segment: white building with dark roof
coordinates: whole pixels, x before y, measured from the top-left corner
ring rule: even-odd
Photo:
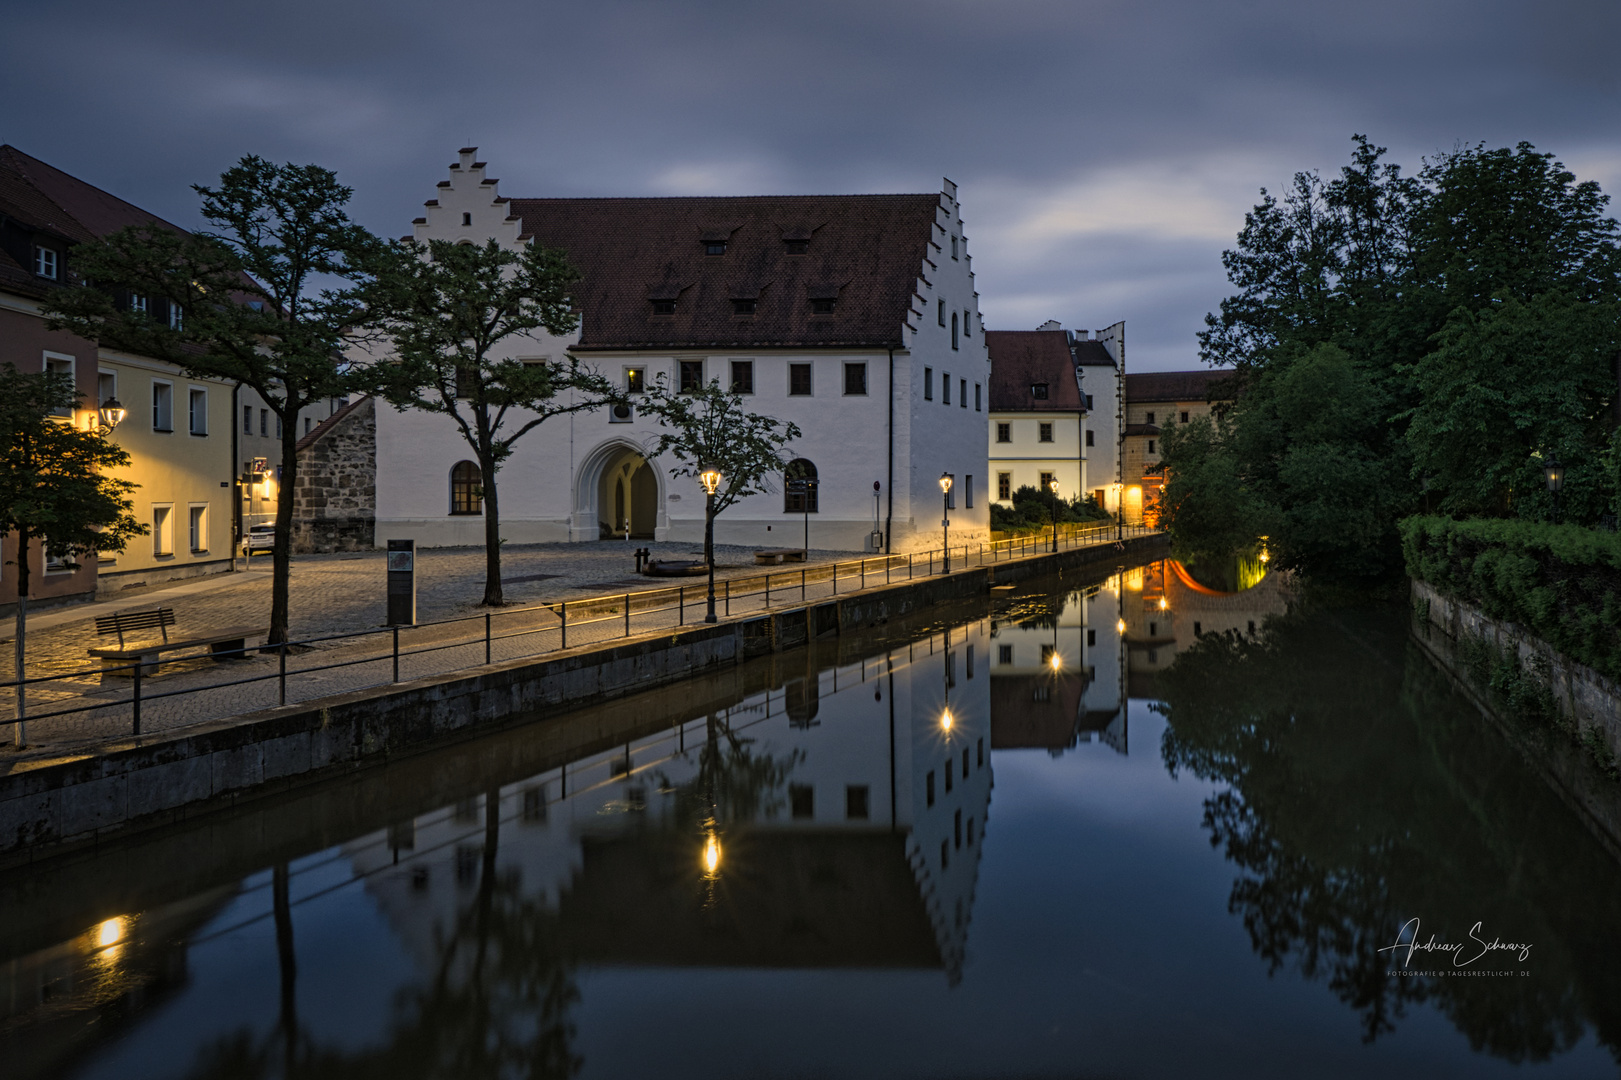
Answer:
[[[796,423],[804,433],[788,456],[809,463],[818,482],[810,507],[810,546],[864,551],[921,549],[941,543],[942,473],[952,474],[951,541],[972,542],[988,536],[985,456],[990,368],[957,190],[949,180],[937,194],[905,195],[524,199],[503,197],[473,149],[464,149],[414,225],[415,240],[498,241],[515,249],[531,241],[564,250],[585,277],[576,291],[581,328],[567,339],[539,337],[511,342],[509,357],[528,360],[578,358],[632,390],[653,381],[718,380],[747,394],[750,409]],[[658,429],[632,406],[556,417],[524,437],[500,472],[503,535],[511,542],[584,541],[611,535],[697,541],[703,534],[703,500],[696,482],[670,478],[669,463],[647,458]],[[452,491],[473,455],[448,418],[382,408],[377,411],[376,537],[413,537],[424,547],[484,543],[480,502]],[[798,496],[785,493],[779,477],[775,492],[744,499],[716,520],[716,540],[721,543],[797,546],[803,524]]]

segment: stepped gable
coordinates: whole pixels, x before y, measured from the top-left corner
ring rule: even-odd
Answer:
[[[989,406],[992,411],[1038,411],[1077,412],[1085,408],[1076,379],[1075,364],[1068,335],[1060,329],[1027,331],[986,331],[984,335],[992,366],[989,384]],[[1042,400],[1032,397],[1031,386],[1040,383],[1048,384],[1048,399]]]
[[[525,237],[564,250],[585,276],[575,292],[582,311],[579,351],[652,348],[881,347],[900,345],[914,293],[926,268],[941,195],[897,195],[512,199],[509,204]],[[734,300],[755,300],[754,315],[734,314]],[[813,314],[812,300],[834,300],[832,314]],[[654,300],[674,301],[674,313],[655,314]],[[725,243],[725,254],[706,255],[709,243]],[[802,242],[805,254],[789,253]]]

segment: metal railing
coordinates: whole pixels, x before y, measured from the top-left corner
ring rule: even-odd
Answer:
[[[698,579],[675,586],[542,603],[431,622],[312,637],[271,645],[248,647],[224,656],[250,664],[227,681],[196,681],[205,671],[195,661],[221,658],[210,655],[92,667],[65,673],[0,682],[11,718],[0,720],[0,732],[27,722],[30,745],[81,742],[147,734],[310,699],[628,638],[637,634],[703,622],[707,604],[707,581]],[[776,569],[716,580],[716,613],[726,618],[946,572],[956,572],[1061,550],[1105,545],[1157,531],[1147,527],[1107,525],[922,551]],[[44,711],[18,714],[17,691],[28,701],[40,693],[48,697]],[[162,682],[181,685],[153,692],[148,667],[171,665]],[[336,652],[336,658],[304,663]]]

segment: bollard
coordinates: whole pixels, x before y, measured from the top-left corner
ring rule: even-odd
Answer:
[[[559,610],[561,621],[561,641],[560,648],[567,650],[567,626],[566,601],[560,601]]]

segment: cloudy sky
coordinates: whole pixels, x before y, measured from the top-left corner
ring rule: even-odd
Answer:
[[[1463,142],[1532,142],[1611,191],[1621,186],[1621,4],[1613,0],[1346,0],[817,0],[813,3],[655,0],[571,1],[290,0],[255,6],[163,0],[11,4],[0,46],[0,139],[187,226],[197,224],[190,182],[208,182],[244,153],[327,166],[355,188],[354,216],[383,235],[402,235],[461,145],[477,145],[508,196],[937,191],[942,175],[959,183],[987,326],[1028,329],[1050,318],[1088,329],[1127,319],[1130,368],[1165,370],[1198,366],[1195,333],[1227,290],[1220,259],[1261,187],[1279,188],[1296,169],[1335,170],[1348,156],[1350,134],[1363,131],[1406,166]]]

